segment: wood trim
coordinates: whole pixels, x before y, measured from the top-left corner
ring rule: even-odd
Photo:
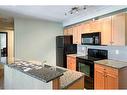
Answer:
[[[54,90],[60,89],[60,78],[58,78],[52,81],[52,83],[53,81],[52,86]]]
[[[127,74],[126,76],[127,72],[127,67],[123,67],[125,68],[121,68],[119,71],[119,80],[118,78],[119,82],[119,89],[127,89]]]

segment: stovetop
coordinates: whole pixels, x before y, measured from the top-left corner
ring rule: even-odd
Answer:
[[[97,58],[89,56],[80,56],[76,57],[78,58],[90,61],[95,61],[103,59],[101,58]]]

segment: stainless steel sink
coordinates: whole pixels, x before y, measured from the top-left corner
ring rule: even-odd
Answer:
[[[57,72],[63,73],[67,71],[68,70],[66,70],[59,68],[48,65],[45,64],[44,67],[49,69],[52,70],[59,71]]]

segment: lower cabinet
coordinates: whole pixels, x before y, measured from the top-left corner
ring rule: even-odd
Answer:
[[[75,70],[76,72],[76,57],[71,56],[67,56],[67,68],[71,70]]]
[[[119,88],[118,85],[119,84],[118,79],[118,69],[113,68],[101,65],[97,64],[95,64],[94,75],[95,75],[94,78],[94,89],[118,89]]]

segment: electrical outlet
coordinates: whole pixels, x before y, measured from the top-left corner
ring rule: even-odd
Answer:
[[[85,47],[82,47],[83,52],[85,49]]]
[[[117,54],[119,54],[119,50],[115,50],[115,54],[119,55]]]

